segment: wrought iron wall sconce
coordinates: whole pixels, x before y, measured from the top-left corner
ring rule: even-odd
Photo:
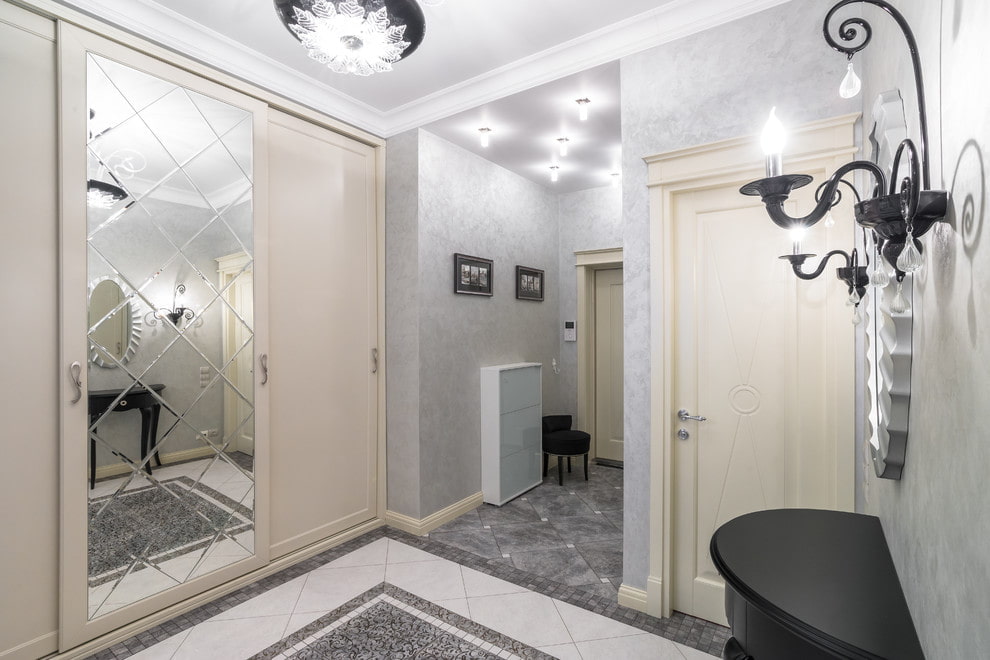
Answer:
[[[816,206],[804,217],[791,217],[783,208],[791,192],[812,182],[812,176],[782,173],[783,128],[772,111],[762,139],[767,157],[767,177],[741,187],[741,194],[761,197],[772,222],[790,231],[795,240],[793,253],[780,258],[789,261],[796,276],[806,280],[818,278],[833,257],[841,257],[845,264],[835,270],[838,278],[847,286],[855,310],[854,323],[860,320],[859,303],[869,285],[885,288],[891,279],[884,262],[892,268],[899,289],[890,310],[901,314],[909,309],[900,289],[905,275],[917,271],[923,264],[921,237],[937,222],[943,220],[948,204],[948,193],[931,189],[927,114],[920,58],[915,37],[904,17],[885,0],[841,0],[830,9],[823,22],[823,36],[831,48],[848,56],[849,65],[840,89],[841,95],[848,98],[858,93],[860,85],[852,64],[853,56],[868,46],[872,38],[872,26],[863,18],[849,18],[840,23],[836,40],[829,28],[837,11],[852,3],[865,3],[878,7],[892,17],[905,36],[912,61],[918,101],[920,146],[910,139],[903,140],[896,152],[889,184],[883,170],[871,161],[857,160],[840,167],[815,191]],[[873,235],[873,260],[866,252],[835,250],[826,254],[812,272],[804,272],[804,263],[817,255],[800,253],[800,234],[824,219],[842,199],[840,184],[845,184],[855,195],[855,218],[858,225]],[[858,170],[866,173],[873,178],[873,192],[869,199],[861,199],[854,186],[843,177]]]
[[[145,316],[145,321],[149,326],[153,326],[157,325],[159,319],[166,319],[174,326],[178,328],[182,319],[189,321],[193,320],[196,316],[195,312],[190,308],[182,306],[177,306],[177,300],[186,292],[186,288],[184,284],[178,284],[174,292],[172,308],[160,308],[148,312]]]

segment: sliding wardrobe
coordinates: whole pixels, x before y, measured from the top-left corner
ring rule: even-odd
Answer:
[[[3,496],[31,492],[12,515],[31,549],[3,548],[2,591],[25,593],[22,622],[0,628],[0,658],[38,657],[57,650],[82,656],[380,524],[383,512],[383,378],[377,368],[382,338],[382,142],[177,56],[47,3],[33,2],[35,12],[0,1],[1,73],[24,91],[5,102],[3,134],[24,156],[19,166],[5,165],[5,193],[24,197],[4,209],[5,257],[20,281],[6,308],[26,321],[12,333],[10,380],[20,382],[18,395],[2,397],[9,431],[25,440],[12,446],[13,469],[4,468]]]

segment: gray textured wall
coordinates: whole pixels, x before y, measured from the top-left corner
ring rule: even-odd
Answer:
[[[859,103],[840,100],[836,91],[845,69],[845,59],[831,51],[821,36],[821,20],[832,3],[821,0],[793,0],[788,3],[696,35],[621,60],[622,111],[625,332],[625,482],[624,583],[645,589],[650,542],[660,537],[649,530],[650,370],[649,204],[644,157],[676,149],[760,132],[770,107],[777,106],[779,115],[789,126],[860,110]]]
[[[387,509],[420,519],[419,421],[420,417],[419,358],[419,269],[418,248],[419,132],[411,131],[388,140],[386,151],[386,318],[387,440]]]
[[[621,188],[608,186],[559,195],[559,259],[560,320],[557,330],[560,347],[560,373],[559,378],[561,407],[559,412],[573,414],[577,413],[577,342],[563,342],[563,321],[577,319],[577,289],[575,251],[617,248],[622,246],[622,219]],[[578,332],[585,332],[586,328],[578,328]]]
[[[480,367],[522,361],[544,362],[544,405],[548,410],[560,407],[559,387],[549,364],[558,354],[558,267],[557,198],[547,190],[427,132],[416,131],[388,141],[389,159],[402,157],[406,165],[391,169],[388,185],[401,187],[390,194],[386,225],[389,265],[387,300],[389,370],[397,364],[399,383],[389,378],[389,508],[421,519],[480,490]],[[493,259],[493,298],[453,294],[453,254],[457,252]],[[514,276],[516,264],[545,270],[545,302],[516,301]],[[409,161],[407,140],[415,140],[416,166]],[[416,338],[411,337],[401,323],[416,323]],[[390,424],[400,416],[406,416],[394,430]],[[412,428],[407,421],[418,416],[418,428]],[[408,211],[416,205],[415,218]],[[409,246],[415,240],[415,254]]]
[[[923,239],[929,260],[918,279],[915,298],[913,394],[905,471],[899,483],[871,478],[866,492],[867,510],[880,516],[926,655],[931,658],[978,658],[990,654],[990,562],[986,550],[990,534],[990,490],[985,486],[990,450],[985,431],[990,423],[990,259],[986,240],[988,149],[990,145],[990,94],[985,73],[990,65],[985,32],[990,23],[990,7],[980,0],[902,0],[897,3],[915,30],[924,64],[933,147],[933,182],[952,192],[950,223],[941,225]],[[888,17],[875,18],[876,42],[863,52],[869,74],[865,79],[863,103],[871,103],[876,93],[896,87],[902,89],[910,131],[917,133],[916,103],[904,42]]]

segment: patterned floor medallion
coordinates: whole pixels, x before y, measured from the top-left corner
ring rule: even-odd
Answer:
[[[370,658],[467,658],[489,660],[507,658],[548,659],[553,657],[386,583],[382,583],[254,656],[251,660],[309,660]]]

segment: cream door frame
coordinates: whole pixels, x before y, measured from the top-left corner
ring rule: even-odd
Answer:
[[[670,616],[671,550],[673,480],[671,472],[673,435],[672,380],[672,334],[666,330],[673,316],[674,286],[672,229],[674,195],[715,186],[738,185],[763,177],[764,158],[756,136],[727,140],[705,145],[677,150],[646,158],[650,196],[650,251],[651,329],[650,490],[650,539],[660,538],[660,543],[651,543],[646,596],[646,612],[655,616]],[[809,123],[792,131],[789,139],[785,165],[788,171],[797,172],[818,168],[830,173],[853,158],[858,150],[856,138],[857,113]],[[854,503],[854,444],[851,434],[848,443],[837,443],[834,456],[835,478],[835,508],[852,511]]]
[[[595,291],[594,282],[596,270],[623,268],[623,248],[608,248],[575,252],[577,291],[577,411],[574,428],[581,428],[594,435],[596,417],[595,408],[594,374],[595,370],[595,304],[594,299]],[[592,437],[590,458],[595,458],[595,441]]]

